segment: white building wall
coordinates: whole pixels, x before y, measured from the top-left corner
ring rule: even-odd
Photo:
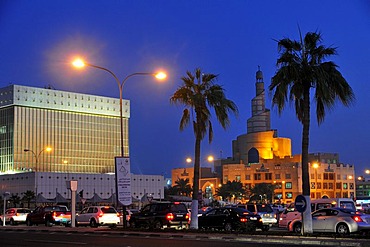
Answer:
[[[78,182],[78,186],[77,193],[83,190],[83,194],[84,198],[92,198],[95,193],[103,199],[109,199],[115,192],[115,174],[92,174],[70,173],[28,172],[30,173],[24,173],[1,175],[0,178],[0,192],[1,194],[6,191],[14,194],[18,194],[21,198],[25,191],[30,190],[36,192],[36,185],[37,187],[37,194],[41,193],[46,199],[51,199],[56,197],[57,192],[65,198],[70,199],[70,191],[66,185],[66,181],[75,180]],[[164,199],[164,191],[165,181],[163,175],[139,175],[131,174],[131,179],[132,197],[139,200],[143,197],[145,193],[152,194],[154,199]],[[35,175],[37,178],[37,183],[35,180]]]

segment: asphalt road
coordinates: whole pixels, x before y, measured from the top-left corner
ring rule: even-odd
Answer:
[[[135,237],[125,236],[106,234],[100,235],[88,233],[80,233],[76,234],[65,232],[42,232],[24,231],[20,232],[14,231],[0,231],[0,242],[2,247],[21,246],[35,247],[54,246],[76,246],[119,247],[168,247],[196,247],[200,246],[205,247],[256,247],[262,245],[259,243],[247,243],[234,240],[215,240],[194,238],[194,239],[171,238],[155,237]],[[264,246],[269,247],[276,247],[280,246],[291,247],[296,247],[297,245],[265,243]],[[308,245],[312,247],[318,247],[321,245]]]

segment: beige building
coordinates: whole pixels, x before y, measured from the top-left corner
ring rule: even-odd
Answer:
[[[302,178],[301,155],[292,155],[291,146],[291,139],[283,137],[278,137],[277,130],[270,129],[270,111],[265,106],[265,92],[262,72],[259,69],[256,74],[256,95],[252,100],[252,117],[247,120],[247,133],[239,136],[232,143],[233,157],[215,163],[215,169],[222,178],[222,182],[233,181],[240,181],[249,189],[259,183],[266,183],[275,185],[275,190],[273,195],[265,195],[273,202],[289,203],[294,201],[296,196],[302,193]],[[355,197],[354,174],[354,165],[340,164],[338,154],[327,154],[319,153],[309,155],[310,167],[311,199],[326,197]]]
[[[220,178],[215,176],[215,175],[210,167],[201,167],[200,170],[199,191],[200,189],[202,192],[203,197],[208,198],[208,199],[213,198],[216,192],[216,188],[221,185],[221,180]],[[181,179],[189,179],[189,184],[192,188],[193,184],[194,173],[194,169],[195,168],[192,167],[188,168],[178,168],[172,169],[171,174],[172,172],[172,186],[175,186],[177,181]]]

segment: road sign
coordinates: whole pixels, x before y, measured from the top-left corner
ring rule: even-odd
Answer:
[[[304,196],[302,195],[298,195],[295,200],[295,207],[297,210],[297,211],[301,213],[306,211],[307,206],[307,202]]]

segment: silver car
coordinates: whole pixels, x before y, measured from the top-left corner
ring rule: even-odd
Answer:
[[[326,208],[320,209],[312,213],[312,222],[313,232],[327,232],[336,233],[342,235],[347,235],[351,233],[360,232],[365,232],[370,231],[370,215],[366,215],[358,213],[350,209],[340,208]],[[302,223],[301,219],[297,219],[292,221],[289,225],[289,231],[300,233],[302,227]]]

